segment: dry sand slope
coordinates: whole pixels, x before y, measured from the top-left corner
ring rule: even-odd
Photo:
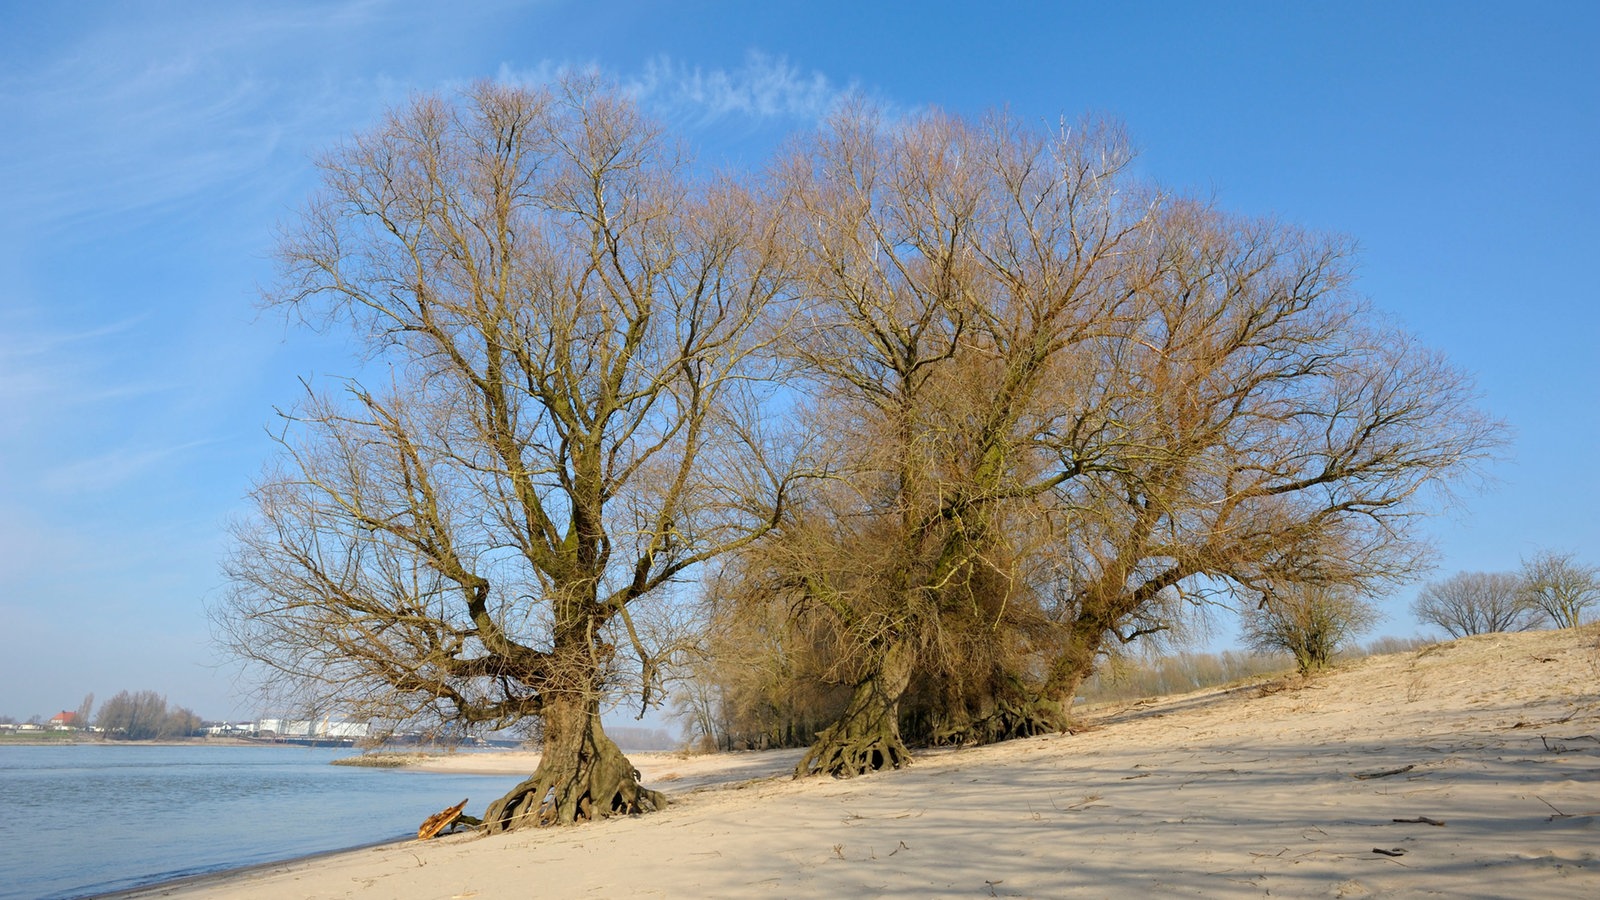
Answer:
[[[228,898],[490,898],[538,896],[795,897],[1095,897],[1157,895],[1600,897],[1600,628],[1579,631],[1487,636],[1355,663],[1298,688],[1214,690],[1101,712],[1093,730],[974,749],[922,754],[911,768],[852,781],[764,779],[714,790],[717,767],[745,779],[792,766],[796,754],[738,754],[712,758],[641,757],[641,770],[677,795],[675,805],[658,815],[489,839],[465,835],[344,854],[157,893]]]

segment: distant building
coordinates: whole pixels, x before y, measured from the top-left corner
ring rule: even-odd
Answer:
[[[79,724],[77,721],[78,717],[76,712],[70,711],[62,711],[51,718],[47,723],[50,730],[69,730],[77,728]]]
[[[370,724],[334,721],[326,717],[320,720],[292,720],[276,718],[263,718],[256,723],[255,730],[264,735],[270,734],[278,737],[338,740],[351,740],[367,737],[370,731]]]

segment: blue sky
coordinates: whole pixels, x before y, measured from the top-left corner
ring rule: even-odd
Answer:
[[[0,2],[0,713],[20,717],[75,707],[84,694],[153,688],[211,718],[252,714],[209,644],[204,602],[222,588],[223,526],[246,511],[244,493],[270,451],[264,428],[296,395],[298,377],[349,371],[348,347],[256,312],[255,295],[271,279],[274,232],[314,187],[309,160],[413,92],[448,90],[479,78],[541,79],[565,66],[597,66],[629,87],[713,162],[755,165],[782,135],[809,125],[845,92],[860,92],[900,111],[933,106],[974,115],[997,105],[1043,123],[1092,111],[1122,118],[1142,150],[1141,170],[1168,186],[1213,196],[1225,207],[1355,236],[1362,246],[1362,292],[1478,379],[1487,409],[1512,424],[1516,439],[1492,486],[1428,526],[1440,548],[1439,572],[1509,569],[1537,549],[1563,549],[1600,563],[1600,276],[1600,5],[1588,3],[1196,3],[472,2],[455,6],[375,0],[247,5],[217,2]],[[1415,588],[1384,598],[1385,634],[1416,633],[1406,608]]]

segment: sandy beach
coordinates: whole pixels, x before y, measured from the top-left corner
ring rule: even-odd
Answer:
[[[381,846],[135,892],[128,897],[300,898],[699,897],[1099,897],[1136,895],[1558,897],[1600,897],[1600,627],[1574,631],[1484,636],[1352,663],[1306,682],[1266,682],[1090,711],[1088,730],[979,748],[920,752],[913,767],[854,780],[788,779],[799,750],[687,757],[661,753],[632,755],[647,784],[668,791],[674,804],[661,814],[490,838],[467,834]],[[419,767],[460,772],[526,773],[535,764],[532,754],[504,753],[431,758]],[[467,810],[478,813],[492,797],[474,797]],[[462,798],[440,797],[441,809]]]

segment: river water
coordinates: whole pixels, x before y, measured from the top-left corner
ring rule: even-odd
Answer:
[[[352,750],[289,747],[90,745],[0,746],[0,900],[43,898],[60,900],[137,887],[166,880],[414,836],[423,818],[469,797],[468,812],[478,811],[522,779],[516,776],[454,775],[330,765],[333,759],[354,754]]]

